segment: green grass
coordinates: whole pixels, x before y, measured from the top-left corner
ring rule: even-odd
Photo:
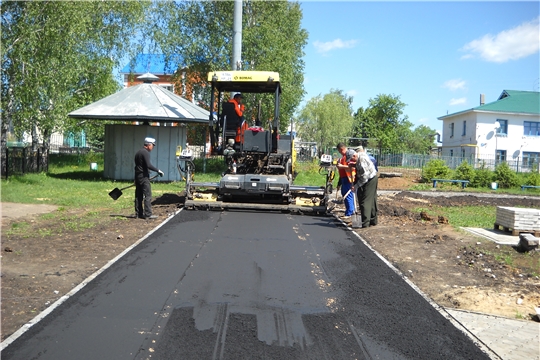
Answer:
[[[95,219],[104,213],[113,214],[127,214],[133,211],[134,188],[123,190],[123,195],[115,201],[108,195],[111,190],[128,186],[131,182],[118,182],[104,179],[101,172],[91,171],[86,159],[81,160],[81,155],[63,155],[59,156],[51,156],[48,173],[27,174],[19,176],[11,176],[8,180],[2,179],[0,199],[3,202],[9,202],[29,204],[46,204],[59,206],[56,212],[40,215],[42,219],[49,220],[60,219],[59,226],[55,229],[40,229],[38,234],[44,237],[60,233],[65,230],[82,230],[92,227],[96,223]],[[181,182],[171,183],[152,183],[152,190],[155,196],[167,193],[179,193],[185,189],[185,183]],[[13,222],[7,234],[30,236],[24,233],[30,228],[29,224],[22,222]],[[103,169],[103,161],[97,157],[98,167]],[[96,154],[91,155],[96,158]]]
[[[434,206],[429,208],[418,208],[414,211],[420,212],[424,211],[430,215],[435,216],[444,216],[448,219],[450,224],[458,228],[463,227],[492,228],[496,214],[496,206],[468,206],[450,207]]]
[[[504,254],[498,253],[500,254],[494,254],[495,259],[500,262],[510,266],[512,266],[514,262],[514,260],[511,254]]]
[[[315,186],[325,186],[326,176],[324,171],[319,173],[320,168],[318,162],[305,162],[301,163],[297,163],[294,170],[298,173],[294,181],[294,185]],[[336,170],[335,175],[334,186],[337,185],[339,176]]]

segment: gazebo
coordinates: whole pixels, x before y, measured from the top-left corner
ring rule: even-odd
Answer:
[[[72,112],[67,115],[73,118],[99,120],[119,120],[131,123],[125,124],[105,124],[104,161],[104,177],[116,180],[132,180],[134,175],[134,154],[142,147],[144,138],[149,136],[156,139],[157,146],[150,154],[152,163],[166,174],[158,180],[164,181],[177,181],[181,179],[176,167],[176,152],[177,146],[185,146],[187,138],[185,123],[192,123],[208,124],[210,113],[206,110],[162,87],[151,83],[159,78],[153,74],[147,73],[138,77],[144,83],[134,86],[125,88],[118,92]],[[157,126],[149,125],[155,123]]]

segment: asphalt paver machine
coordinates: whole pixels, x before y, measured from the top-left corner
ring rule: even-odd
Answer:
[[[211,154],[223,157],[227,167],[219,182],[194,182],[192,173],[193,169],[192,154],[186,150],[177,156],[186,175],[186,197],[185,208],[190,209],[233,209],[278,210],[292,212],[323,214],[327,212],[329,195],[332,191],[333,169],[331,162],[322,161],[319,173],[326,177],[326,186],[297,186],[293,184],[295,173],[295,161],[294,140],[292,135],[279,135],[280,98],[282,89],[280,83],[279,73],[259,71],[217,71],[208,73],[208,81],[211,86],[211,112],[209,123]],[[235,105],[227,100],[237,93],[241,93],[244,99],[251,99],[250,104],[258,103],[257,111],[251,111],[250,115],[238,116],[234,109]]]

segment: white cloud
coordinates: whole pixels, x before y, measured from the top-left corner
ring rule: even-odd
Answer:
[[[353,96],[357,95],[358,91],[353,89],[354,90],[350,90],[346,92],[346,95],[351,97],[355,97]]]
[[[451,90],[451,91],[462,90],[466,89],[466,81],[465,81],[461,79],[452,79],[445,82],[442,87]]]
[[[487,34],[480,38],[467,43],[461,50],[468,52],[462,59],[472,58],[476,54],[485,60],[491,62],[502,63],[511,60],[516,60],[533,54],[539,51],[540,47],[540,29],[539,24],[540,16],[531,21],[525,22],[518,26],[511,29],[502,31],[496,35]]]
[[[420,118],[418,121],[418,123],[423,124],[428,122],[429,120],[429,118]]]
[[[453,98],[451,99],[449,104],[452,106],[456,105],[465,104],[467,101],[466,97],[461,97],[463,98]]]
[[[332,50],[336,49],[349,48],[353,48],[356,44],[359,41],[355,40],[350,40],[344,41],[339,38],[329,42],[324,42],[316,41],[315,40],[314,45],[318,53],[326,53]]]

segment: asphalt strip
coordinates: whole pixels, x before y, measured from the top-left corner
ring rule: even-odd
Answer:
[[[89,283],[119,260],[130,251],[167,223],[184,208],[181,208],[149,232],[143,237],[127,248],[106,264],[88,277],[82,282],[43,311],[31,320],[22,326],[22,327],[0,343],[0,351],[2,351],[14,341],[36,324],[61,305],[72,296],[74,295],[82,289]]]
[[[3,341],[0,345],[0,351],[2,351],[23,334],[74,295],[82,289],[99,275],[109,268],[135,247],[145,240],[169,221],[176,215],[184,209],[182,208],[177,211],[144,236],[107,263],[101,268],[88,277],[82,282],[43,311]],[[421,296],[436,310],[473,341],[476,345],[493,359],[501,359],[497,354],[471,332],[445,309],[434,302],[426,295],[402,273],[373,248],[352,228],[348,226],[337,215],[333,216],[339,221],[351,232],[371,251],[393,271],[398,275]]]
[[[333,216],[338,220],[361,241],[369,249],[383,262],[398,275],[421,296],[436,310],[444,317],[448,320],[458,329],[471,339],[473,343],[479,347],[483,351],[492,359],[501,359],[501,357],[496,353],[486,344],[472,333],[468,329],[443,307],[440,306],[434,302],[413,283],[409,280],[410,279],[395,267],[386,259],[380,254],[364,239],[356,232],[344,222],[341,218],[336,215]]]

